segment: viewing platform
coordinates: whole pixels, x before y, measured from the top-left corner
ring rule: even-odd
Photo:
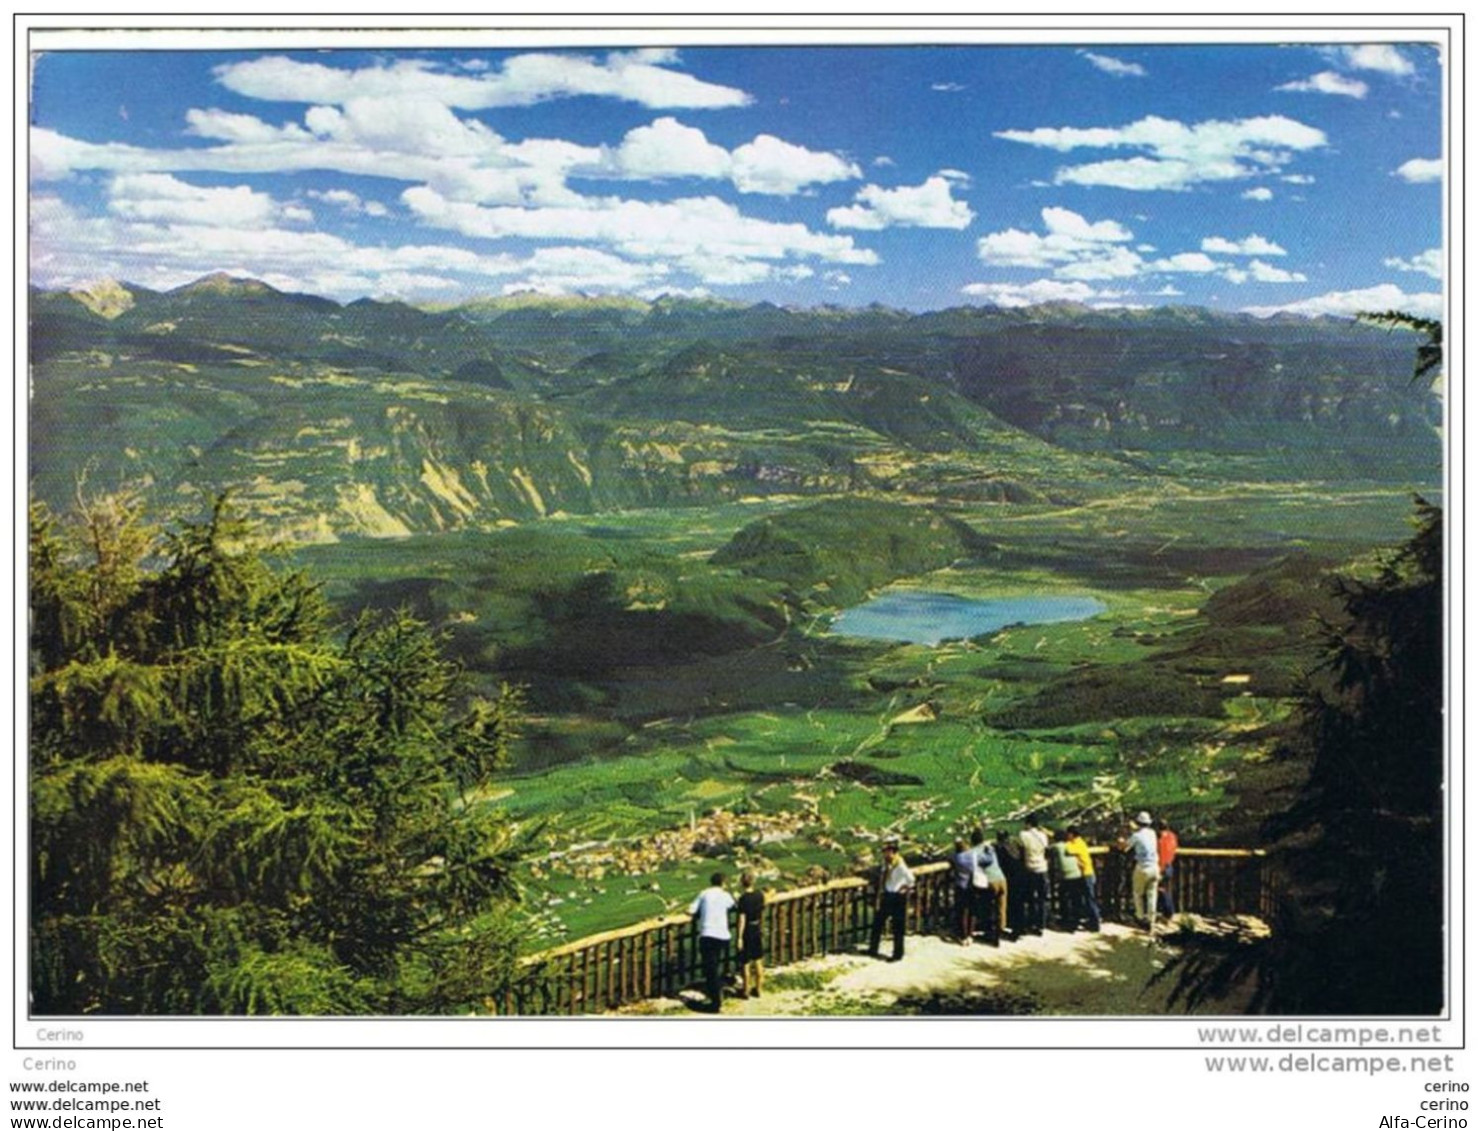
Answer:
[[[858,876],[768,895],[764,916],[766,978],[778,989],[787,984],[786,968],[829,956],[852,956],[860,961],[806,968],[834,970],[864,991],[910,996],[968,981],[969,970],[988,964],[1004,970],[1030,957],[1080,967],[1098,958],[1142,968],[1147,978],[1156,968],[1148,933],[1130,925],[1130,863],[1124,852],[1093,848],[1104,927],[1102,934],[1050,932],[1000,946],[964,946],[930,937],[950,933],[953,911],[950,866],[946,861],[917,865],[907,916],[910,957],[895,965],[864,958],[876,901],[874,880]],[[585,1014],[633,1010],[640,1002],[681,1001],[701,979],[701,966],[693,923],[687,914],[673,914],[572,941],[526,959],[530,977],[524,988],[499,1003],[499,1012],[510,1014]],[[1178,913],[1200,920],[1248,919],[1271,923],[1278,901],[1278,886],[1262,851],[1234,848],[1180,848],[1171,887]],[[726,1005],[725,1012],[770,1013],[763,999]],[[1048,918],[1055,922],[1058,890],[1053,883]],[[725,973],[736,972],[737,954],[730,947]],[[862,962],[882,972],[870,974],[857,968]],[[817,973],[812,982],[830,981],[833,975]],[[1113,957],[1129,944],[1128,959]],[[975,981],[988,987],[991,975]],[[931,955],[925,963],[910,960]]]

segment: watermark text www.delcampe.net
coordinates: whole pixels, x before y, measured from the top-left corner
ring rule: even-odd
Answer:
[[[1211,1045],[1248,1045],[1255,1044],[1318,1045],[1348,1047],[1434,1045],[1444,1043],[1441,1027],[1433,1025],[1409,1027],[1316,1025],[1299,1023],[1274,1025],[1266,1028],[1247,1026],[1198,1028],[1197,1037],[1201,1043]]]

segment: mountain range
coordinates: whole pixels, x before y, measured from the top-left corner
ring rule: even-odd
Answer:
[[[552,514],[845,493],[945,502],[1076,502],[1137,479],[1217,478],[1435,481],[1441,469],[1440,397],[1410,382],[1415,337],[1337,319],[1256,318],[1195,308],[1097,310],[1066,304],[1010,309],[967,307],[919,314],[882,307],[798,309],[707,300],[511,296],[436,308],[365,299],[344,304],[218,273],[165,293],[115,282],[29,295],[31,379],[30,480],[34,496],[64,506],[84,478],[91,488],[137,487],[166,509],[197,490],[231,489],[252,516],[285,539],[320,540],[490,527]]]

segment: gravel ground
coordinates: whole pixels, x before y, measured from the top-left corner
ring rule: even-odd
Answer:
[[[937,1012],[1024,1013],[1082,1016],[1158,1016],[1184,1014],[1184,1007],[1169,1005],[1173,979],[1151,982],[1177,952],[1172,945],[1150,943],[1144,931],[1108,922],[1100,933],[1049,932],[993,947],[977,942],[968,947],[934,936],[909,936],[904,960],[894,963],[858,955],[830,955],[767,972],[767,987],[762,997],[743,1000],[734,995],[726,997],[723,1014],[739,1016],[790,1016]],[[702,1016],[703,993],[694,987],[675,999],[660,999],[623,1009],[622,1014]],[[1205,1005],[1198,1012],[1219,1014],[1244,1012],[1245,994]]]

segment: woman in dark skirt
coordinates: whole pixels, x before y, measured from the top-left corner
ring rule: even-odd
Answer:
[[[741,877],[741,894],[737,904],[740,941],[741,997],[759,997],[762,991],[764,946],[762,925],[765,894],[755,888],[755,878],[752,872],[745,871]]]

